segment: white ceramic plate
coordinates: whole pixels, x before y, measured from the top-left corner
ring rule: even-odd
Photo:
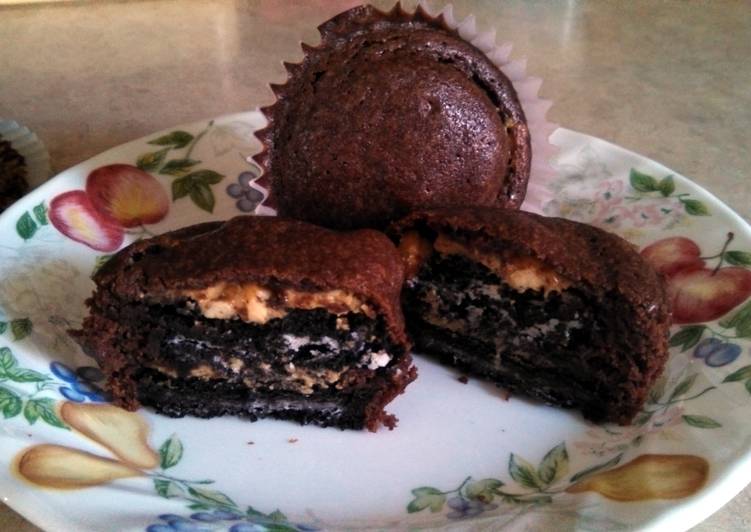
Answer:
[[[642,248],[653,243],[660,256],[673,255],[671,280],[697,296],[681,300],[678,313],[686,323],[673,326],[669,367],[633,427],[597,426],[584,421],[577,413],[548,407],[516,396],[505,401],[497,388],[474,379],[462,385],[456,372],[417,355],[420,377],[388,409],[400,418],[397,430],[371,433],[309,427],[273,420],[250,423],[236,419],[170,419],[145,411],[130,415],[101,403],[97,372],[65,332],[81,322],[93,268],[116,248],[142,236],[255,210],[266,192],[257,182],[258,171],[246,158],[258,148],[248,140],[262,119],[255,111],[175,128],[113,149],[63,173],[14,205],[0,217],[0,412],[2,416],[0,488],[4,501],[37,525],[50,530],[309,530],[441,528],[496,530],[503,528],[559,529],[688,529],[720,507],[746,485],[750,470],[751,361],[746,337],[751,336],[751,270],[751,232],[748,225],[710,194],[658,164],[600,140],[560,128],[551,139],[560,147],[559,178],[550,185],[556,199],[543,210],[613,230]],[[101,225],[103,208],[117,220]],[[122,165],[140,165],[153,176]]]

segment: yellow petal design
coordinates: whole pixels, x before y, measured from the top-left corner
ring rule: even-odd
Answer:
[[[105,458],[83,451],[64,446],[45,444],[31,447],[22,452],[16,459],[16,471],[19,476],[27,481],[40,486],[59,489],[78,489],[105,484],[117,479],[132,477],[145,476],[142,471],[115,460]]]
[[[155,467],[160,463],[157,453],[148,445],[149,427],[145,420],[139,414],[127,411],[112,405],[104,404],[64,402],[60,408],[60,417],[71,427],[85,436],[104,446],[122,461],[140,469],[150,469]]]
[[[709,470],[709,464],[705,459],[694,455],[672,455],[644,454],[628,463],[614,469],[595,474],[567,488],[566,492],[575,493],[592,491],[610,499],[618,501],[639,501],[653,499],[680,499],[694,494],[705,484]]]

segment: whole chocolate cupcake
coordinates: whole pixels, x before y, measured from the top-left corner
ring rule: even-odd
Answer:
[[[11,143],[0,138],[0,212],[3,211],[26,193],[29,187],[26,178],[27,171],[24,157],[12,148]]]
[[[530,140],[525,118],[511,82],[482,52],[467,42],[445,24],[442,17],[432,18],[420,8],[413,14],[404,13],[399,4],[387,14],[363,5],[342,13],[319,27],[323,42],[315,49],[304,45],[305,57],[300,65],[286,65],[290,76],[286,84],[272,87],[279,100],[263,110],[270,124],[256,134],[266,147],[256,158],[270,179],[271,197],[280,214],[337,228],[382,227],[411,208],[447,204],[479,204],[518,208],[524,198],[530,165]]]

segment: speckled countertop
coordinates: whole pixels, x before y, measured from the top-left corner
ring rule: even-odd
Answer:
[[[32,128],[49,147],[54,171],[60,171],[109,148],[166,127],[270,103],[273,99],[266,83],[285,79],[281,61],[301,58],[298,41],[317,42],[316,24],[356,2],[346,0],[282,1],[200,0],[117,2],[97,1],[0,6],[0,117],[14,119]],[[544,78],[542,95],[555,103],[548,117],[561,125],[603,138],[654,159],[691,178],[714,193],[746,219],[751,219],[751,181],[748,176],[751,153],[748,131],[751,126],[751,12],[747,2],[560,1],[512,0],[482,2],[455,0],[455,14],[475,13],[482,27],[495,26],[499,41],[513,41],[516,56],[527,56],[529,73]],[[738,531],[751,529],[751,489],[747,489],[694,531]],[[0,509],[0,529],[24,532],[37,529],[3,505]],[[387,8],[391,0],[373,2]]]

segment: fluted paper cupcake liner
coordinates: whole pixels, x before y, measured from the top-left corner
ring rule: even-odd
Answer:
[[[30,188],[35,188],[45,182],[50,176],[50,170],[49,155],[42,141],[28,128],[19,124],[15,120],[0,119],[0,137],[9,142],[14,150],[24,157],[25,164],[27,171],[26,178]]]

